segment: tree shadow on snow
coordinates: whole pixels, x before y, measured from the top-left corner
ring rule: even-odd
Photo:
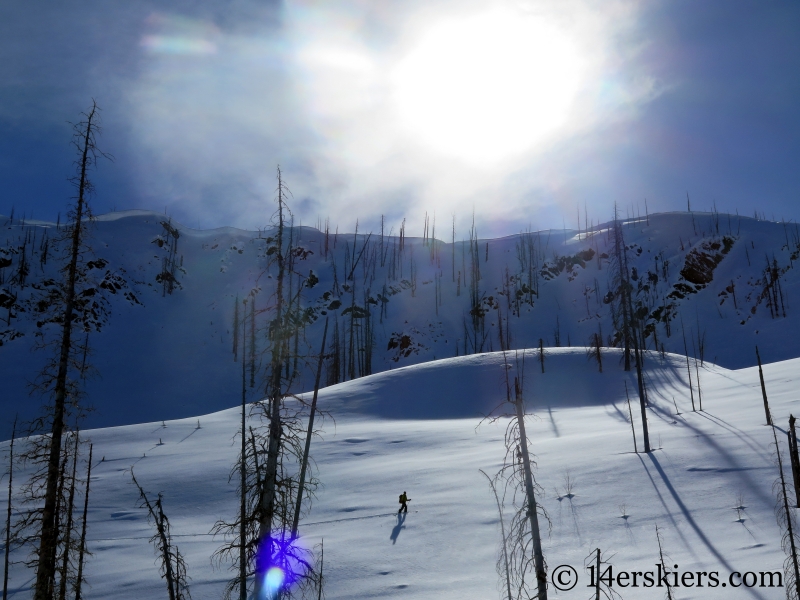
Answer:
[[[752,489],[762,502],[766,505],[770,505],[775,501],[762,488],[757,481],[752,478],[748,471],[756,469],[752,467],[746,467],[737,460],[737,456],[711,435],[695,424],[689,419],[682,419],[682,425],[694,433],[699,441],[707,445],[713,453],[727,464],[727,471],[735,471],[749,489]],[[737,434],[738,439],[743,441],[764,460],[764,468],[769,468],[771,461],[770,457],[763,449],[749,443]],[[713,419],[708,419],[707,415],[698,411],[697,414],[713,423]],[[653,411],[657,413],[664,410],[656,406],[652,406]]]
[[[707,537],[694,519],[691,512],[678,494],[659,462],[656,456],[652,453],[647,454],[647,458],[652,462],[653,466],[686,520],[708,550],[727,570],[730,574],[734,570],[733,566],[728,563],[725,557],[721,554]],[[759,592],[751,588],[747,588],[748,592],[755,597],[761,599],[765,598]],[[686,541],[675,523],[674,526],[675,530],[679,534],[686,545]],[[643,465],[650,476],[649,471],[643,458],[640,456]],[[662,498],[661,500],[664,508],[668,510]],[[656,488],[655,483],[651,477],[651,481]],[[657,488],[656,491],[661,498],[661,495]],[[674,522],[670,513],[670,519]],[[687,546],[691,550],[691,546]]]
[[[554,434],[556,438],[560,437],[560,433],[557,425],[553,416],[552,408],[548,405],[547,409],[551,424]]]
[[[694,559],[698,561],[698,557],[695,553],[693,547],[685,537],[674,517],[655,481],[642,456],[640,453],[635,454],[642,464],[645,472],[648,477],[663,508],[672,525],[673,530],[677,533],[683,543],[684,547],[688,550]]]
[[[192,432],[187,435],[182,439],[177,443],[181,443],[193,435],[199,429],[197,428],[196,428],[192,430]]]

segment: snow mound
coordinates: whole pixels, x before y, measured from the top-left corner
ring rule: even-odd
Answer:
[[[513,397],[514,381],[522,370],[526,404],[530,410],[604,405],[624,401],[626,384],[633,401],[638,401],[636,371],[622,371],[623,350],[610,348],[602,348],[603,373],[599,371],[597,360],[587,358],[587,348],[546,348],[543,373],[538,349],[490,353],[438,360],[384,372],[329,387],[319,392],[320,408],[336,414],[346,412],[391,419],[441,419],[474,418],[496,414],[507,398],[507,381]],[[663,359],[658,353],[648,352],[646,359],[646,380],[666,389],[685,385],[681,378],[686,376],[686,358],[667,353]],[[705,363],[707,369],[720,370],[718,366]],[[308,393],[302,396],[309,400],[312,395]]]

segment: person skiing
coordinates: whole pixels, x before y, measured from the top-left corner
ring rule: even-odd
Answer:
[[[401,512],[406,512],[407,514],[407,504],[405,504],[411,500],[407,497],[407,495],[405,491],[399,496],[399,501],[401,505],[400,509],[398,510],[398,514]]]

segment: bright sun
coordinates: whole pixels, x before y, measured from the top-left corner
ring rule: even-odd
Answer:
[[[397,105],[405,125],[425,144],[440,152],[474,163],[490,163],[504,159],[529,149],[565,123],[580,81],[581,61],[573,44],[565,34],[546,22],[507,11],[494,11],[466,18],[446,20],[430,28],[415,47],[398,65],[393,74]]]

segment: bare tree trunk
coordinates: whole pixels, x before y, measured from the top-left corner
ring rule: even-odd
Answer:
[[[240,497],[240,541],[239,558],[240,600],[246,600],[247,591],[246,526],[246,496],[247,492],[246,479],[246,364],[246,317],[242,322],[242,391],[241,430]],[[247,304],[244,300],[244,314],[246,315]]]
[[[698,398],[699,410],[703,412],[702,405],[702,395],[698,364],[697,363],[697,357],[695,345],[693,339],[693,350],[695,366],[696,376],[696,380],[698,391]]]
[[[81,540],[79,550],[79,556],[77,578],[75,592],[75,600],[80,600],[81,596],[81,590],[83,578],[83,573],[84,557],[86,545],[86,540],[87,520],[90,484],[93,446],[90,443],[85,495],[82,522],[82,527]]]
[[[779,446],[775,429],[773,425],[773,433],[780,476],[782,508],[786,517],[787,536],[789,543],[790,553],[794,574],[794,597],[800,596],[800,567],[798,564],[798,556],[793,527],[793,515],[790,511],[787,492]],[[787,590],[787,599],[791,590]]]
[[[796,506],[800,509],[800,457],[798,454],[797,436],[795,426],[795,418],[790,414],[789,425],[790,425],[789,436],[789,449],[791,460],[793,475],[793,480],[795,492]]]
[[[255,386],[255,369],[256,341],[256,331],[255,320],[256,316],[255,305],[255,294],[252,298],[251,307],[250,334],[250,380],[249,384],[251,388]]]
[[[178,600],[179,589],[173,569],[171,551],[171,543],[166,531],[165,522],[165,516],[163,511],[161,494],[159,494],[156,502],[157,514],[153,515],[156,522],[158,531],[163,547],[163,558],[165,569],[165,577],[167,581],[170,596],[170,600]]]
[[[657,524],[656,527],[657,540],[659,549],[660,566],[666,576],[667,571],[663,551],[662,549],[660,533]],[[667,600],[673,600],[672,587],[667,580]]]
[[[318,600],[322,600],[323,594],[323,576],[324,554],[324,537],[321,541],[320,564],[320,569],[318,581]]]
[[[685,333],[685,329],[682,321],[681,325],[682,329],[686,360],[687,364],[687,372],[689,380],[690,394],[693,411],[696,411],[695,406],[694,400],[692,383],[690,366],[688,354],[688,347],[686,342]]]
[[[539,357],[541,365],[541,372],[543,373],[545,372],[544,359],[545,357],[543,345],[543,340],[541,337],[539,340]]]
[[[239,324],[239,307],[238,294],[236,298],[234,304],[235,308],[234,312],[232,350],[234,358],[234,362],[238,360],[238,346]]]
[[[60,457],[64,422],[65,403],[67,390],[67,377],[71,340],[77,273],[85,198],[89,185],[87,171],[93,158],[93,142],[95,126],[93,122],[98,107],[94,103],[88,115],[83,134],[82,156],[79,165],[78,195],[72,237],[71,259],[67,269],[67,287],[54,403],[44,507],[42,513],[40,545],[34,596],[34,600],[47,600],[51,597],[49,587],[55,573],[55,547],[57,543],[55,520]]]
[[[756,352],[759,371],[760,382],[766,417],[767,425],[773,425],[772,421],[771,414],[769,409],[767,396],[763,374],[761,361],[759,351],[756,345]]]
[[[17,420],[16,416],[13,426],[9,452],[9,472],[8,495],[8,500],[6,526],[5,548],[4,557],[4,572],[3,595],[3,600],[7,600],[9,569],[9,559],[11,539],[12,492],[13,472],[13,462],[14,458],[13,449],[15,439]]]
[[[272,560],[272,525],[275,509],[275,490],[282,431],[280,416],[282,399],[281,380],[281,369],[284,357],[285,340],[283,306],[283,290],[286,267],[283,251],[283,233],[284,185],[281,178],[280,168],[278,168],[278,231],[276,240],[278,271],[276,282],[276,300],[271,359],[271,371],[267,390],[270,415],[267,461],[260,496],[261,510],[259,514],[259,562],[256,566],[255,589],[255,596],[261,599],[263,587],[263,575],[270,567]]]
[[[299,479],[299,485],[293,522],[291,536],[293,540],[297,537],[297,533],[301,508],[307,467],[315,415],[322,368],[324,361],[325,346],[328,327],[328,319],[326,318],[320,355],[318,360],[318,364],[310,413],[306,439]]]
[[[132,480],[138,489],[142,501],[147,509],[157,528],[157,534],[161,544],[162,558],[164,569],[164,575],[167,585],[169,600],[176,600],[175,585],[175,581],[170,553],[170,542],[167,536],[164,525],[164,516],[161,507],[161,495],[159,494],[156,504],[157,511],[153,507],[146,495],[143,489],[139,484],[135,477],[132,468],[131,470]]]
[[[599,333],[595,336],[596,346],[597,361],[600,373],[602,373],[602,354],[601,356],[602,348],[602,335]]]
[[[643,427],[643,435],[644,439],[645,453],[649,453],[651,451],[646,413],[646,401],[643,376],[642,367],[642,360],[637,338],[635,330],[632,337],[634,341],[634,347],[637,376]]]
[[[635,434],[634,421],[632,415],[630,400],[627,385],[627,381],[625,381],[625,386],[627,402],[629,410],[629,414],[631,423],[632,433],[635,453],[638,453],[637,443]]]
[[[73,513],[75,486],[79,444],[79,434],[76,429],[75,436],[75,443],[73,453],[73,461],[69,495],[67,509],[67,523],[64,535],[64,543],[59,594],[59,600],[66,600],[67,579],[69,563],[69,557],[71,542],[71,537],[73,522]]]
[[[622,238],[622,227],[618,220],[616,204],[614,212],[614,235],[615,251],[622,289],[623,334],[624,346],[624,371],[630,371],[630,355],[631,351],[630,344],[629,301],[627,289],[628,281],[624,256],[625,250],[623,247],[624,241]]]
[[[57,571],[56,567],[58,547],[58,539],[61,533],[61,519],[63,510],[62,505],[66,468],[68,460],[68,451],[66,449],[62,452],[63,458],[59,474],[59,482],[57,490],[57,498],[55,514],[55,543],[52,549],[52,562],[54,566],[51,580],[48,587],[48,593],[50,598],[55,598],[55,579]]]
[[[547,578],[545,569],[539,529],[537,505],[534,492],[533,481],[527,444],[524,420],[524,411],[522,393],[517,379],[515,377],[515,391],[516,395],[515,402],[517,422],[519,427],[520,447],[523,463],[528,511],[528,516],[530,520],[533,540],[534,557],[538,590],[537,600],[547,600]]]

